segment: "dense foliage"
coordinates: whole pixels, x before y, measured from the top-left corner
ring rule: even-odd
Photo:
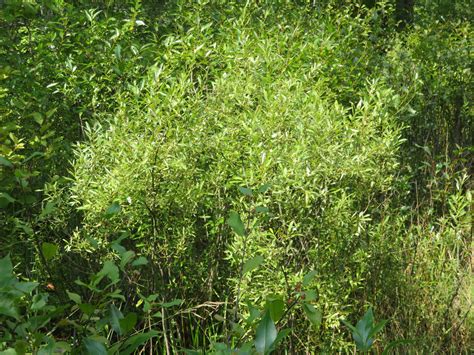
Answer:
[[[354,351],[468,352],[472,325],[472,170],[473,166],[472,1],[423,0],[353,1],[182,1],[0,0],[0,350],[8,354],[41,353],[190,353],[349,352]]]

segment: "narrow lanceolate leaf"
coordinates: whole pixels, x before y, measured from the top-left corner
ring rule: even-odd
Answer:
[[[234,211],[231,211],[229,217],[227,221],[227,223],[237,235],[241,236],[245,236],[246,234],[245,227],[238,213]]]
[[[264,260],[263,256],[259,255],[258,255],[246,261],[243,267],[243,274],[245,274],[257,268]]]
[[[255,339],[255,345],[256,349],[259,354],[265,354],[271,347],[275,341],[277,337],[277,331],[274,323],[270,316],[270,312],[266,311],[264,316],[257,327]]]

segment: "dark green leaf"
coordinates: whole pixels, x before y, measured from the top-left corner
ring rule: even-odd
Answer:
[[[260,187],[259,187],[257,191],[260,193],[265,193],[271,186],[272,185],[268,183],[266,184],[265,184]]]
[[[104,342],[98,340],[97,341],[95,337],[89,337],[85,339],[84,338],[83,346],[84,344],[86,354],[93,355],[107,355],[107,350],[104,344]]]
[[[126,251],[121,255],[120,266],[121,269],[125,269],[124,268],[131,260],[135,255],[136,254],[132,251]]]
[[[84,304],[79,304],[79,309],[85,314],[89,316],[92,315],[95,309],[96,308],[92,305],[88,303],[82,303]]]
[[[318,298],[318,294],[317,291],[313,290],[308,290],[304,292],[305,297],[305,301],[307,301],[307,302],[316,300]]]
[[[160,303],[161,306],[165,308],[169,308],[175,306],[181,305],[183,301],[184,300],[178,299],[174,299],[173,301],[162,303]]]
[[[303,281],[302,285],[305,287],[309,286],[314,277],[314,276],[318,273],[314,270],[309,272],[303,277]]]
[[[249,188],[244,187],[240,187],[238,188],[241,193],[247,196],[252,196],[253,194],[253,190]]]
[[[137,314],[135,313],[128,313],[124,318],[119,320],[120,328],[122,332],[122,334],[126,334],[133,330],[137,322]]]
[[[125,343],[126,348],[119,353],[122,355],[128,355],[132,353],[141,345],[145,343],[152,338],[157,336],[159,332],[155,331],[148,331],[150,332],[140,333],[135,335],[129,338]]]
[[[13,168],[13,164],[7,159],[4,157],[0,156],[0,165],[7,166],[5,167]]]
[[[106,216],[110,217],[117,214],[121,211],[121,208],[118,202],[113,202],[107,209],[105,213],[106,215]]]
[[[269,311],[266,311],[261,321],[260,321],[256,331],[255,341],[255,345],[257,352],[261,354],[265,354],[270,348],[273,344],[277,337],[277,331],[274,323],[271,318]]]
[[[237,212],[231,211],[229,217],[227,221],[227,223],[237,235],[241,236],[245,236],[246,234],[245,228],[240,216]]]
[[[112,303],[109,307],[109,317],[110,323],[115,332],[119,335],[122,335],[122,331],[120,325],[120,320],[124,318],[124,317],[120,310],[113,304]]]
[[[42,244],[42,251],[44,258],[48,261],[52,259],[57,254],[58,250],[59,249],[57,245],[51,243],[45,242],[43,243]]]
[[[15,288],[26,294],[30,294],[39,284],[38,282],[19,282],[14,284]]]
[[[302,307],[307,317],[313,325],[317,328],[321,325],[322,319],[322,315],[321,311],[317,310],[314,306],[308,303],[303,303]]]
[[[0,299],[0,314],[11,317],[17,319],[20,317],[17,308],[12,301],[4,297]]]
[[[269,208],[264,206],[257,206],[256,208],[256,212],[259,213],[267,213],[269,212]]]
[[[0,259],[0,287],[2,287],[10,283],[13,277],[13,267],[11,262],[10,255],[9,254],[4,257],[4,258]]]
[[[269,311],[271,317],[274,322],[278,322],[284,313],[285,305],[285,304],[282,297],[277,295],[267,296],[266,302],[265,309]]]

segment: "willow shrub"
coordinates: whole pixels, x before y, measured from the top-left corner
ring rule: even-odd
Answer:
[[[247,202],[238,192],[238,186],[258,187],[268,182],[272,186],[260,201],[267,204],[273,216],[268,223],[254,229],[249,240],[248,258],[258,255],[265,257],[261,267],[246,276],[241,286],[242,298],[259,304],[270,293],[287,293],[287,283],[295,284],[310,270],[316,270],[315,285],[320,291],[318,306],[325,311],[322,332],[314,330],[297,317],[292,321],[299,336],[308,337],[309,344],[337,348],[349,341],[340,328],[339,318],[359,308],[353,297],[365,286],[371,252],[390,243],[381,235],[371,239],[372,231],[379,229],[379,206],[391,192],[399,167],[397,160],[402,128],[396,120],[396,113],[403,109],[404,99],[368,74],[377,59],[377,50],[371,41],[370,19],[355,18],[344,12],[329,19],[308,14],[303,10],[293,7],[290,15],[280,6],[275,13],[256,6],[233,9],[234,17],[216,18],[209,15],[213,6],[196,6],[196,16],[178,17],[176,33],[163,36],[156,64],[142,84],[134,86],[118,101],[122,103],[114,115],[98,117],[100,122],[87,128],[88,141],[77,145],[73,172],[73,201],[84,214],[83,236],[93,236],[98,243],[116,237],[124,230],[131,231],[136,249],[150,257],[150,271],[141,275],[166,299],[183,298],[193,303],[234,297],[243,242],[231,232],[224,222],[230,210],[245,211]],[[104,212],[114,201],[121,206],[121,214],[104,220]]]
[[[173,2],[161,17],[147,22],[160,34],[156,46],[156,63],[147,69],[146,75],[115,94],[116,112],[96,113],[96,123],[87,126],[87,140],[76,146],[70,193],[72,206],[82,212],[83,222],[65,249],[89,252],[126,233],[131,236],[127,246],[151,260],[140,275],[140,283],[147,292],[160,295],[164,302],[180,298],[192,306],[207,301],[233,301],[240,289],[242,303],[263,304],[267,295],[290,294],[308,272],[316,273],[310,287],[319,291],[314,306],[324,314],[320,329],[315,329],[298,311],[284,322],[294,330],[282,346],[291,352],[348,350],[351,346],[348,330],[339,323],[344,318],[354,322],[369,302],[382,319],[391,319],[381,336],[386,340],[414,339],[415,349],[446,350],[452,333],[459,333],[454,348],[464,348],[464,319],[455,316],[466,309],[465,280],[445,277],[452,274],[464,275],[467,257],[457,257],[456,251],[468,244],[467,233],[469,201],[465,180],[458,189],[450,189],[452,207],[439,213],[414,203],[410,168],[403,158],[413,142],[404,142],[424,105],[419,93],[428,77],[416,58],[416,50],[404,45],[405,38],[383,28],[383,7],[359,14],[350,8],[320,11],[286,2],[270,1],[261,3],[205,2]],[[245,258],[263,256],[262,264],[238,280],[244,240],[233,234],[225,222],[231,210],[238,211],[250,228]],[[246,212],[250,206],[268,206],[271,218],[256,226]],[[253,201],[238,191],[238,187],[256,188],[269,183],[270,189]],[[182,340],[186,330],[167,318],[169,335]],[[416,48],[416,34],[407,43]],[[432,250],[445,258],[441,265]]]

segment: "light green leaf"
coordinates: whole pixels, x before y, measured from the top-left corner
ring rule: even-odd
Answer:
[[[259,213],[267,213],[269,212],[269,208],[264,206],[257,206],[256,208],[256,212]]]
[[[40,125],[44,122],[44,118],[42,114],[38,112],[35,112],[31,114],[31,115],[35,121],[36,122]]]
[[[277,331],[274,323],[271,318],[269,311],[266,311],[264,316],[257,327],[255,339],[255,346],[258,353],[264,354],[268,351],[275,341],[277,337]]]
[[[148,259],[147,261],[146,257],[141,256],[132,262],[132,266],[139,266],[148,264]]]
[[[78,294],[72,292],[66,291],[69,298],[71,300],[77,304],[81,304],[82,303],[81,296]]]
[[[94,287],[98,285],[101,280],[105,277],[108,277],[112,282],[113,283],[117,283],[119,280],[119,270],[117,266],[111,261],[105,261],[103,268],[93,277],[94,280],[92,284]]]
[[[255,269],[261,264],[262,264],[264,260],[263,256],[259,255],[256,256],[246,261],[243,267],[243,274],[245,274]]]

